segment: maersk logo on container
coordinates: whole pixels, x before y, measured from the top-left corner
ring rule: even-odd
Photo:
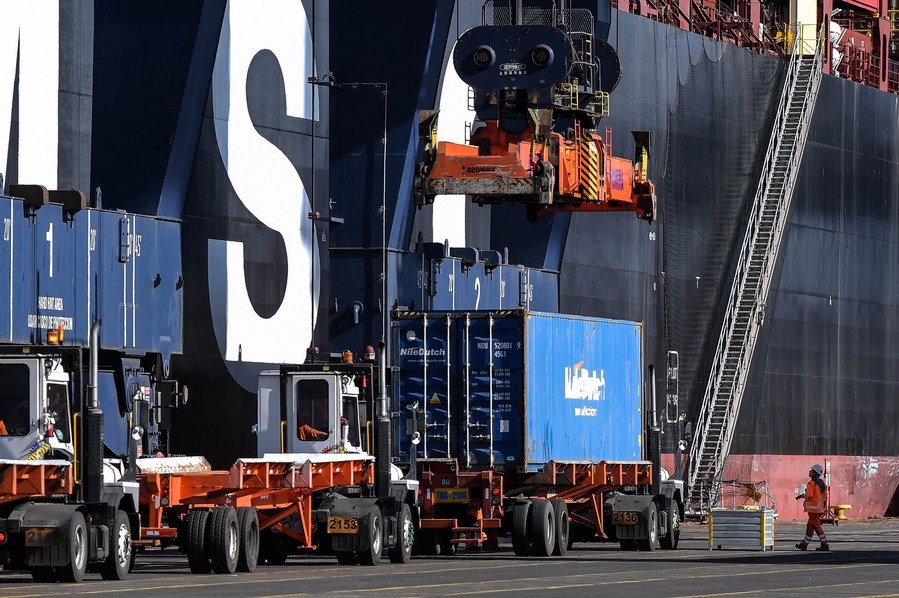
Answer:
[[[426,352],[423,347],[404,347],[400,349],[400,356],[404,357],[408,356],[417,357],[415,356],[441,357],[446,355],[446,350],[442,348],[428,349]]]
[[[604,389],[605,385],[604,370],[600,370],[599,375],[594,370],[591,374],[587,369],[582,367],[584,362],[582,361],[569,368],[565,367],[565,387],[564,392],[565,399],[599,401],[604,399]]]

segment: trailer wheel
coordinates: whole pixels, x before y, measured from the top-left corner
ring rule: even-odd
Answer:
[[[531,504],[530,515],[530,521],[531,543],[532,554],[536,556],[548,556],[552,554],[555,547],[555,539],[556,535],[555,526],[555,516],[553,508],[549,501],[545,499],[537,499]]]
[[[238,525],[236,512],[233,508],[225,506],[219,506],[213,509],[210,529],[211,533],[209,551],[213,571],[217,573],[231,574],[236,571],[240,542]]]
[[[209,512],[201,509],[195,509],[190,511],[187,517],[187,543],[186,550],[188,557],[188,562],[190,571],[195,574],[205,574],[210,572],[212,568],[211,563],[206,550],[207,525],[209,521]]]
[[[409,505],[404,503],[401,508],[399,521],[398,536],[395,546],[389,549],[388,552],[390,562],[403,564],[408,563],[411,558],[412,548],[414,541],[414,527],[411,512]]]
[[[122,580],[126,578],[131,568],[132,556],[132,543],[130,522],[128,516],[124,511],[118,510],[115,515],[114,521],[110,536],[111,544],[111,550],[107,559],[103,564],[101,571],[102,578],[106,580]]]
[[[68,582],[80,582],[84,577],[87,567],[89,533],[84,515],[76,510],[70,518],[65,543],[69,558],[69,562],[65,565],[56,569],[61,581]]]
[[[666,518],[666,534],[660,538],[660,546],[664,549],[676,549],[679,543],[680,531],[680,520],[678,502],[670,498],[667,505]]]
[[[659,547],[659,512],[656,504],[652,503],[648,510],[648,519],[647,523],[648,527],[647,536],[645,539],[638,540],[638,546],[641,551],[652,551]]]
[[[39,583],[51,583],[57,580],[56,572],[52,566],[35,566],[30,569],[33,581]]]
[[[569,522],[567,506],[564,500],[559,498],[555,498],[550,501],[553,509],[555,524],[555,547],[552,554],[556,556],[564,556],[570,546]]]
[[[514,505],[513,512],[512,539],[514,555],[518,556],[528,556],[530,552],[529,515],[531,504],[530,502],[522,502]]]
[[[359,552],[360,564],[372,566],[377,565],[380,561],[383,546],[382,535],[382,519],[380,509],[376,506],[369,508],[367,520],[368,544],[366,548]]]
[[[260,532],[257,512],[255,508],[251,507],[239,507],[237,510],[237,516],[240,540],[237,564],[237,570],[243,572],[253,572],[257,565],[259,559],[260,537]]]

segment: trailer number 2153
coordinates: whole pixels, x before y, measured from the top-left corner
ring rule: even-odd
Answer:
[[[329,516],[327,522],[327,533],[332,534],[354,534],[358,533],[358,519],[351,517],[347,517]]]

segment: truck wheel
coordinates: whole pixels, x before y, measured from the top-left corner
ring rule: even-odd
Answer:
[[[569,523],[567,505],[563,499],[555,498],[550,501],[553,509],[555,524],[555,546],[552,554],[556,556],[564,556],[570,545]]]
[[[115,515],[114,521],[110,536],[111,550],[101,569],[101,577],[106,580],[124,580],[130,571],[132,558],[131,529],[128,515],[119,509]]]
[[[237,563],[237,570],[243,572],[253,572],[257,565],[259,559],[260,535],[258,516],[255,508],[251,507],[239,507],[237,510],[237,516],[240,540],[240,546]]]
[[[211,524],[210,529],[211,533],[209,551],[213,571],[217,573],[230,574],[236,571],[240,542],[238,525],[236,512],[232,507],[220,506],[214,509],[211,515]]]
[[[659,547],[659,512],[656,504],[652,503],[648,510],[648,519],[647,523],[648,527],[647,538],[638,540],[638,546],[641,551],[652,551]]]
[[[195,574],[205,574],[211,572],[211,564],[205,547],[207,534],[207,526],[209,519],[209,512],[201,509],[194,509],[189,512],[187,519],[187,545],[186,549],[190,571]]]
[[[518,556],[527,556],[530,554],[529,513],[531,506],[531,502],[524,502],[514,505],[513,512],[512,539],[514,555]]]
[[[413,542],[414,542],[414,527],[411,512],[409,505],[404,503],[400,512],[397,541],[394,547],[390,548],[388,551],[390,562],[403,564],[408,563],[411,558]]]
[[[52,566],[35,566],[30,569],[33,581],[39,583],[51,583],[57,581],[57,576]]]
[[[536,556],[548,556],[552,554],[555,546],[555,517],[553,508],[549,501],[545,499],[537,499],[532,502],[530,513],[530,519],[531,545],[532,553]]]
[[[379,563],[383,546],[382,535],[382,519],[380,510],[377,506],[373,506],[368,511],[366,531],[368,535],[368,544],[366,548],[359,552],[360,562],[364,565],[374,566]]]
[[[666,519],[666,534],[660,538],[660,546],[664,549],[676,549],[679,543],[680,531],[680,520],[678,503],[674,500],[670,499],[667,504]]]
[[[623,551],[637,551],[639,547],[637,540],[627,539],[621,539],[620,542],[620,546]]]
[[[89,533],[84,516],[81,512],[75,511],[70,518],[65,543],[69,558],[69,562],[65,565],[57,568],[60,580],[66,582],[81,582],[86,572],[87,565],[88,545]]]

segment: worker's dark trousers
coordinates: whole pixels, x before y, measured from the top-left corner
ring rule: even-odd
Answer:
[[[806,533],[804,540],[805,543],[811,543],[814,534],[816,532],[822,544],[828,542],[821,523],[821,517],[822,513],[817,513],[809,512]]]

